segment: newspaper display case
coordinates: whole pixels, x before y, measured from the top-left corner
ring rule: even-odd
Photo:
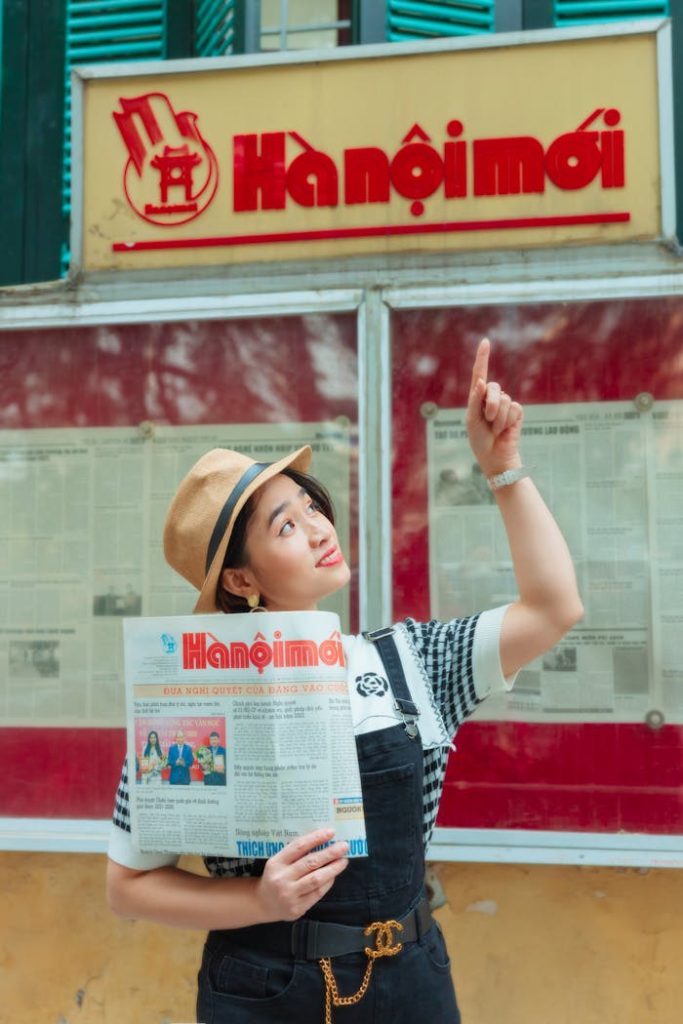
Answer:
[[[680,548],[683,276],[675,249],[670,23],[656,20],[586,28],[338,52],[91,67],[74,79],[73,262],[70,281],[3,297],[0,314],[0,652],[0,737],[6,769],[0,808],[0,849],[102,850],[125,743],[117,635],[125,616],[188,611],[192,600],[163,567],[158,531],[171,490],[202,448],[252,445],[262,452],[311,440],[342,513],[354,572],[348,605],[340,608],[344,630],[373,629],[406,615],[446,617],[510,599],[513,585],[493,510],[467,460],[461,421],[474,349],[482,334],[494,342],[492,371],[528,409],[524,442],[537,479],[574,548],[588,617],[565,644],[521,676],[515,697],[483,710],[457,736],[431,855],[435,858],[682,866],[683,703],[677,640],[683,605],[683,554]],[[530,60],[546,87],[527,97],[519,67]],[[244,81],[257,82],[246,105],[226,100]],[[271,95],[286,96],[292,81],[297,103],[272,105]],[[556,61],[572,71],[571,97]]]
[[[438,824],[444,829],[529,829],[578,833],[680,833],[683,738],[682,679],[679,659],[683,598],[681,497],[683,493],[683,377],[680,370],[682,299],[657,297],[629,300],[483,305],[463,308],[401,309],[392,313],[394,467],[394,591],[396,612],[447,618],[511,600],[516,590],[503,535],[490,495],[473,470],[463,433],[471,354],[479,336],[490,336],[493,347],[491,375],[527,408],[521,450],[573,551],[586,612],[584,620],[552,651],[520,673],[513,693],[488,702],[460,732],[450,765]]]
[[[309,442],[314,449],[317,472],[334,494],[341,536],[356,561],[357,460],[354,456],[357,416],[356,318],[352,313],[123,324],[14,331],[3,336],[0,417],[0,465],[3,476],[0,587],[0,739],[7,758],[0,814],[10,818],[100,819],[109,816],[125,747],[121,627],[127,616],[190,613],[193,603],[193,589],[166,566],[160,546],[164,514],[177,484],[200,454],[213,447],[236,447],[267,460]],[[358,620],[356,583],[349,593],[331,603],[347,630]]]

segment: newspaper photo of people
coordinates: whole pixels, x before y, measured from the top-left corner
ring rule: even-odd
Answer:
[[[226,724],[224,716],[195,717],[175,716],[151,716],[137,718],[135,722],[136,782],[143,785],[190,785],[226,786]]]

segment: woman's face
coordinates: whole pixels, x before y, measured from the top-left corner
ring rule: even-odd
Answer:
[[[302,487],[289,477],[278,474],[256,491],[256,506],[247,528],[246,550],[248,562],[243,570],[224,570],[223,584],[233,592],[240,573],[246,578],[243,596],[256,592],[269,611],[314,610],[319,600],[337,590],[349,581],[350,572],[340,548],[335,529]]]
[[[158,737],[156,733],[152,731],[149,735],[148,742],[152,745],[158,745]]]

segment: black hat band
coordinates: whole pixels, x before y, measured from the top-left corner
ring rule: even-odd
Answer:
[[[273,463],[253,463],[243,474],[231,492],[218,517],[209,542],[205,568],[205,576],[207,576],[210,568],[236,505],[246,489],[253,480]]]

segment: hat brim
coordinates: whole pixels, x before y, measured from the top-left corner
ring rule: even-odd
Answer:
[[[312,450],[309,445],[305,445],[289,455],[268,466],[247,486],[237,502],[207,574],[193,613],[211,613],[219,611],[215,601],[218,582],[229,541],[237,517],[251,495],[268,481],[288,467],[305,473],[309,468],[312,460]]]

